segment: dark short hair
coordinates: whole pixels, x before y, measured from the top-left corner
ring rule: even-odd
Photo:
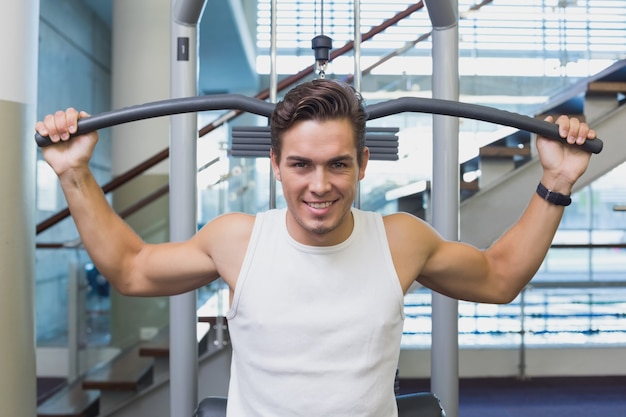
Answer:
[[[365,126],[367,117],[362,96],[351,86],[341,81],[328,79],[316,79],[296,86],[287,93],[282,101],[278,102],[270,118],[271,134],[271,143],[272,149],[278,160],[280,160],[283,134],[299,121],[312,120],[321,121],[341,119],[347,119],[352,126],[357,154],[357,161],[360,167],[362,163],[362,156],[365,145]]]

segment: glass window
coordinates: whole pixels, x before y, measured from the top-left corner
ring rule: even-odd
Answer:
[[[568,207],[551,249],[531,287],[510,305],[494,306],[460,302],[459,310],[460,345],[521,343],[522,322],[526,328],[525,338],[528,343],[626,343],[626,319],[622,313],[626,289],[617,284],[626,280],[626,249],[622,247],[589,248],[590,244],[614,245],[626,243],[626,213],[613,210],[614,206],[626,204],[626,164],[573,195],[573,204]],[[588,1],[564,2],[555,0],[491,2],[474,11],[475,1],[459,0],[459,38],[460,48],[461,101],[479,103],[530,115],[552,96],[581,80],[606,68],[626,53],[626,1]],[[431,24],[425,9],[413,13],[407,19],[364,42],[361,49],[360,69],[369,68],[364,74],[361,91],[369,103],[402,95],[431,96],[431,42],[429,37],[413,45],[408,44],[431,30]],[[310,39],[319,34],[331,36],[335,50],[353,39],[353,1],[281,1],[277,3],[277,66],[279,74],[292,74],[313,63]],[[396,162],[376,162],[371,164],[361,188],[361,207],[387,213],[398,209],[398,198],[385,199],[389,192],[429,181],[431,169],[430,118],[417,115],[400,115],[376,121],[372,124],[400,127],[400,160]],[[405,346],[430,345],[430,293],[423,289],[406,296]],[[362,0],[360,15],[363,34],[410,6],[414,2]],[[270,22],[270,0],[258,0],[257,71],[262,74],[269,74]],[[483,137],[496,134],[500,128],[464,120],[461,124],[462,150],[465,160],[475,157]],[[327,77],[343,78],[355,71],[351,52],[328,65]],[[424,208],[428,197],[419,201],[402,201],[407,207]],[[616,286],[609,289],[595,286],[612,281]],[[395,54],[385,62],[377,62]]]

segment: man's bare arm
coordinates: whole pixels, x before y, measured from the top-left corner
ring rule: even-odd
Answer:
[[[483,251],[462,243],[445,241],[432,229],[418,220],[405,216],[395,220],[395,233],[388,232],[393,251],[404,254],[395,258],[396,267],[404,265],[399,272],[403,287],[408,288],[407,284],[415,277],[424,285],[450,297],[477,302],[502,303],[510,302],[534,276],[546,255],[563,215],[564,207],[550,203],[533,193],[528,206],[518,221],[489,248]],[[566,145],[544,138],[538,138],[537,146],[543,169],[541,183],[554,192],[569,195],[573,185],[586,169],[591,155],[578,148]],[[569,144],[580,144],[595,137],[595,133],[586,124],[562,116],[558,121],[562,136],[566,138]],[[404,236],[398,241],[397,236]]]
[[[40,134],[50,137],[55,144],[41,150],[44,157],[58,175],[67,203],[84,245],[97,268],[120,293],[131,295],[168,295],[184,292],[210,282],[218,276],[217,267],[201,242],[197,238],[186,242],[157,245],[146,244],[111,208],[91,172],[88,164],[98,139],[97,133],[77,136],[69,140],[70,134],[74,132],[79,114],[73,108],[65,112],[59,112],[48,116],[36,126]],[[80,117],[88,117],[84,112]]]

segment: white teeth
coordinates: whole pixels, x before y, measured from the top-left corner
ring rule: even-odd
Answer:
[[[309,203],[309,206],[316,209],[320,209],[329,207],[332,203],[330,202],[326,202],[322,203]]]

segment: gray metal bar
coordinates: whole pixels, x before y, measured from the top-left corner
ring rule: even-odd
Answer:
[[[197,215],[196,211],[197,179],[196,141],[197,137],[197,112],[171,116],[170,134],[170,241],[186,241],[196,233]],[[198,403],[198,355],[197,342],[196,291],[191,291],[184,294],[170,297],[170,323],[176,323],[170,327],[170,355],[169,359],[170,371],[170,413],[172,417],[191,416]],[[197,96],[197,23],[204,6],[204,0],[171,0],[172,13],[171,32],[171,98]]]
[[[354,9],[354,70],[353,85],[356,90],[359,91],[361,90],[361,81],[362,77],[361,64],[361,50],[362,36],[361,32],[360,11],[360,0],[355,0],[353,5]]]
[[[271,65],[270,80],[270,103],[277,103],[278,82],[277,84],[277,28],[277,0],[272,0],[271,5],[271,40],[270,61]],[[273,171],[270,166],[269,174],[270,178],[269,179],[269,208],[272,209],[276,208],[277,185],[275,176]]]
[[[237,94],[219,94],[217,95],[180,98],[153,102],[132,106],[98,114],[79,120],[77,135],[121,124],[155,117],[201,111],[233,109],[269,117],[276,104]],[[491,107],[449,100],[412,97],[403,97],[366,106],[369,120],[375,119],[403,112],[420,112],[461,117],[509,126],[541,135],[556,140],[561,140],[556,124]],[[597,154],[603,150],[603,141],[597,138],[581,145],[581,149]],[[48,137],[43,137],[36,132],[35,140],[40,147],[48,146],[52,144]],[[231,112],[214,122],[217,126],[219,120],[226,119],[235,112]]]
[[[441,115],[433,115],[433,143],[432,214],[432,225],[446,240],[459,241],[459,147],[458,143],[459,129],[459,119]],[[458,417],[459,390],[458,385],[458,301],[433,292],[432,300],[431,390],[441,401],[448,417]],[[433,98],[457,100],[459,96],[458,53],[458,19],[455,12],[458,8],[457,0],[426,1],[433,28],[433,73],[432,77],[433,91]]]
[[[523,380],[527,379],[526,370],[526,341],[525,336],[526,332],[525,325],[525,319],[526,315],[525,310],[525,296],[526,288],[520,293],[520,349],[519,354],[518,375],[519,379]]]
[[[212,110],[223,110],[228,109],[245,111],[250,113],[270,117],[275,105],[258,99],[238,94],[219,94],[207,96],[196,96],[194,91],[193,96],[185,97],[178,97],[131,106],[97,114],[78,121],[77,132],[73,135],[78,135],[121,124],[157,117]],[[43,137],[37,133],[34,139],[41,148],[52,144],[48,137]],[[179,26],[182,30],[185,26]]]
[[[67,315],[68,324],[67,328],[68,368],[68,381],[73,382],[81,374],[80,359],[80,347],[82,340],[81,328],[85,328],[80,323],[86,311],[82,310],[86,305],[80,300],[81,294],[80,286],[83,277],[80,271],[81,268],[76,261],[70,261],[68,267],[68,279],[67,284],[68,292]]]
[[[355,0],[353,5],[354,9],[354,69],[353,86],[357,91],[361,91],[361,82],[362,76],[360,59],[361,61],[361,45],[362,41],[360,15],[360,0]],[[359,180],[357,184],[357,191],[355,197],[354,205],[357,209],[361,207],[361,184]]]
[[[271,103],[277,103],[277,91],[278,93],[277,82],[277,0],[271,0],[270,42],[270,76],[269,99]]]
[[[443,115],[462,117],[513,127],[535,133],[551,139],[565,142],[560,136],[558,126],[553,123],[523,115],[486,106],[460,102],[455,100],[449,100],[436,98],[401,97],[396,99],[378,103],[367,106],[368,119],[374,119],[398,113],[403,111],[422,112]],[[599,139],[587,141],[582,145],[575,145],[588,152],[599,154],[603,148],[603,141]]]
[[[443,30],[454,27],[458,25],[458,2],[455,0],[424,0],[433,28],[437,30]]]
[[[201,16],[205,5],[205,0],[174,0],[173,5],[172,20],[178,24],[192,26],[196,26],[199,22]]]

